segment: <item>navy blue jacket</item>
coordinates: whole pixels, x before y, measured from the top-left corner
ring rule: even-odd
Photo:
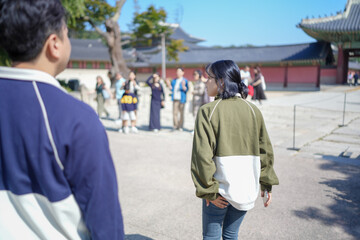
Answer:
[[[0,67],[0,239],[124,239],[122,216],[118,196],[117,180],[105,130],[94,111],[90,107],[67,94],[53,77],[43,72],[34,70]]]

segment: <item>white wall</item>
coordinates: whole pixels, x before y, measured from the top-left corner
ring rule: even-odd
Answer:
[[[80,81],[80,85],[83,84],[89,89],[95,89],[96,81],[96,76],[100,75],[103,78],[105,83],[107,87],[110,87],[110,81],[107,76],[108,70],[106,69],[65,69],[63,72],[56,76],[56,79],[68,81],[70,79],[77,79]]]

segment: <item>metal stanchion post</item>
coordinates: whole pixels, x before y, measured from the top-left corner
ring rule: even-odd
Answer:
[[[346,102],[346,91],[344,95],[344,99],[343,114],[343,118],[342,125],[339,125],[339,127],[341,127],[345,126],[345,116]]]
[[[295,136],[296,130],[295,132],[296,126],[296,105],[294,105],[294,109],[293,124],[293,147],[291,148],[286,148],[289,150],[293,150],[298,151],[301,149],[299,148],[295,148]]]

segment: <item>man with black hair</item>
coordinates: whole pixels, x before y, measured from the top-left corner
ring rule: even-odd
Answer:
[[[67,33],[65,11],[59,0],[0,0],[0,47],[4,49],[12,61],[12,68],[0,66],[0,239],[124,239],[122,216],[118,196],[117,180],[105,130],[94,111],[85,104],[68,95],[60,86],[54,77],[64,70],[68,62],[71,48]]]

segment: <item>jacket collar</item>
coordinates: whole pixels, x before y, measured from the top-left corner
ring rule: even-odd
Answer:
[[[0,67],[0,78],[7,79],[25,81],[29,81],[34,82],[32,81],[40,82],[52,85],[64,91],[66,90],[64,90],[56,79],[47,73],[37,70],[18,68],[4,67]]]

